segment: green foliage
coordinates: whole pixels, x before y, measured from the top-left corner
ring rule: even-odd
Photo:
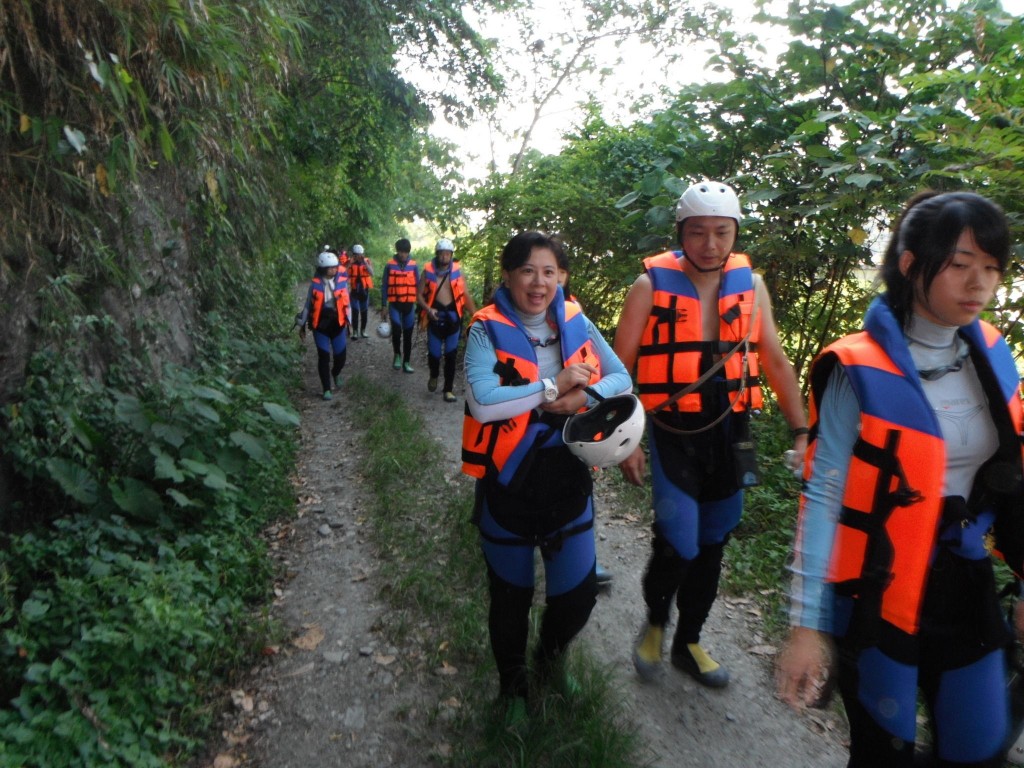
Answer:
[[[193,735],[207,723],[204,698],[234,665],[245,661],[259,635],[260,618],[252,609],[266,598],[271,573],[259,533],[266,521],[289,507],[288,472],[293,460],[295,413],[279,403],[294,369],[294,350],[267,342],[255,347],[214,327],[204,364],[194,370],[170,366],[157,379],[129,364],[111,367],[106,381],[85,378],[66,358],[42,351],[34,357],[21,396],[5,409],[2,436],[21,486],[19,508],[22,531],[6,536],[0,557],[0,697],[11,704],[0,710],[0,755],[6,765],[157,766],[195,744]]]
[[[636,245],[644,230],[641,222],[624,218],[616,203],[655,168],[662,155],[649,133],[638,127],[628,130],[611,126],[594,114],[568,138],[567,148],[557,156],[530,155],[514,176],[495,178],[463,203],[474,208],[486,208],[492,212],[486,226],[466,242],[475,271],[484,276],[484,294],[488,296],[499,278],[499,255],[506,241],[517,232],[533,229],[559,234],[566,246],[571,266],[570,288],[579,298],[587,314],[599,327],[613,328],[628,288],[642,268]]]
[[[806,0],[775,14],[762,10],[756,19],[787,30],[791,42],[775,63],[763,63],[756,34],[740,35],[726,22],[708,31],[712,66],[729,76],[726,81],[682,87],[668,108],[634,130],[653,134],[663,160],[619,202],[629,216],[646,222],[648,234],[639,245],[653,250],[672,242],[672,206],[679,193],[679,179],[722,178],[737,186],[749,215],[742,228],[739,247],[750,252],[756,268],[762,270],[773,297],[785,347],[801,373],[825,343],[857,328],[870,293],[870,269],[903,202],[922,187],[969,187],[1004,203],[1013,216],[1023,178],[1015,161],[1024,138],[1019,78],[1008,76],[1020,54],[1024,26],[985,1],[952,8],[941,0],[912,4],[864,0],[842,5]]]
[[[425,135],[435,109],[458,121],[469,117],[476,103],[501,86],[487,59],[487,45],[467,22],[460,4],[403,2],[384,5],[366,0],[314,1],[301,3],[307,23],[303,37],[303,55],[292,72],[286,93],[289,104],[281,113],[284,145],[293,159],[288,182],[297,216],[287,225],[293,239],[309,250],[324,242],[346,247],[380,238],[368,252],[375,255],[399,235],[396,220],[419,217],[444,222],[461,218],[449,205],[461,176],[451,148]],[[441,87],[422,93],[402,75],[411,59],[419,60],[424,68],[436,68]]]
[[[274,126],[255,115],[266,115],[283,72],[281,66],[296,41],[292,4],[254,0],[243,3],[211,2],[199,7],[175,2],[165,3],[35,3],[11,5],[0,19],[8,55],[0,59],[0,174],[9,182],[0,189],[0,203],[9,214],[0,225],[3,256],[42,262],[48,270],[67,271],[67,260],[89,264],[125,241],[116,235],[121,204],[128,208],[136,193],[131,184],[165,165],[193,194],[222,209],[229,201],[261,207],[266,222],[268,190],[252,167],[261,155],[275,149]]]

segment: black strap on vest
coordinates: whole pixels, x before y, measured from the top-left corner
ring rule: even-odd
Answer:
[[[499,361],[495,363],[493,370],[501,379],[500,383],[504,386],[521,386],[531,383],[519,373],[515,366],[513,359],[510,357],[503,362]]]
[[[897,454],[901,431],[891,428],[886,435],[885,446],[881,448],[860,440],[854,446],[853,455],[863,462],[879,469],[870,514],[842,506],[839,523],[867,534],[863,567],[859,577],[835,583],[835,594],[857,598],[848,639],[856,647],[867,647],[877,644],[880,630],[882,595],[893,579],[892,566],[895,554],[893,544],[885,526],[893,511],[898,507],[905,507],[923,500],[920,492],[910,487]],[[896,491],[889,490],[894,478],[898,481]]]

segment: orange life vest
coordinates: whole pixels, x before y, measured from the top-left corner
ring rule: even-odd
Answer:
[[[348,264],[348,279],[350,286],[350,290],[357,293],[363,293],[367,292],[374,287],[372,275],[370,272],[370,263],[368,257],[364,261],[360,262],[353,260]]]
[[[324,306],[325,292],[324,278],[314,276],[312,280],[311,311],[311,329],[316,330],[319,325],[321,312]],[[347,311],[349,304],[349,298],[345,282],[336,277],[333,292],[338,318],[338,326],[344,328],[347,323]]]
[[[412,258],[403,264],[392,258],[385,267],[387,292],[386,299],[388,303],[415,303],[417,286],[418,272],[416,263]]]
[[[857,598],[864,617],[880,618],[908,635],[917,635],[931,556],[939,535],[946,450],[939,423],[926,397],[907,349],[886,349],[878,339],[903,338],[888,308],[877,310],[874,304],[866,319],[867,331],[848,336],[831,345],[815,360],[811,372],[811,441],[805,456],[804,478],[809,478],[813,468],[819,408],[829,376],[837,363],[841,363],[860,407],[860,432],[847,470],[843,500],[827,576],[838,594]],[[1018,443],[1009,448],[1020,468],[1019,436],[1022,426],[1019,378],[1006,343],[993,327],[979,321],[959,331],[970,341],[981,381],[994,380],[985,390],[995,414],[1003,402]],[[888,334],[871,332],[880,322],[890,325]],[[802,515],[808,500],[802,494],[800,507]]]
[[[696,382],[713,359],[729,354],[748,334],[755,303],[755,292],[750,261],[745,254],[731,253],[722,269],[718,303],[719,317],[718,341],[706,341],[702,326],[702,313],[698,290],[680,265],[681,252],[666,252],[643,260],[651,282],[653,294],[652,308],[642,336],[637,361],[638,393],[645,410],[652,411],[677,392]],[[762,323],[759,315],[747,343],[730,356],[715,378],[724,379],[734,411],[762,408],[762,401],[756,345],[760,338]],[[702,412],[702,392],[704,386],[675,400],[666,411]]]
[[[483,423],[473,417],[467,406],[463,423],[462,471],[478,479],[493,474],[502,485],[511,485],[524,458],[537,448],[549,445],[552,440],[561,445],[561,431],[542,420],[536,409],[505,420]],[[495,303],[485,307],[474,315],[471,324],[482,323],[493,344],[497,358],[494,371],[500,375],[502,386],[524,385],[539,380],[537,356],[531,339],[519,321],[506,288],[502,287],[495,294]],[[564,366],[585,362],[597,369],[590,379],[591,385],[600,379],[600,359],[588,334],[586,320],[577,304],[563,302],[560,292],[548,311],[555,315]]]
[[[448,278],[450,282],[458,316],[463,317],[466,300],[465,282],[457,261],[452,260]],[[428,307],[432,306],[443,277],[439,278],[435,266],[435,262],[432,260],[426,264],[424,269],[426,294],[425,301]]]

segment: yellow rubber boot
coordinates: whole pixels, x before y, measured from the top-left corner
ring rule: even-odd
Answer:
[[[730,678],[729,672],[709,655],[700,645],[693,643],[685,645],[685,650],[678,651],[674,648],[671,657],[672,665],[685,672],[702,684],[709,687],[719,688],[727,685]]]
[[[643,632],[639,641],[634,650],[633,659],[635,669],[641,678],[649,681],[654,679],[660,671],[663,654],[664,627],[648,624]]]

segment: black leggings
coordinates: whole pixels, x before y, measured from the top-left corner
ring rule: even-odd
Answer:
[[[401,354],[403,362],[409,363],[411,359],[411,354],[414,326],[407,328],[403,328],[392,324],[392,333],[391,337],[394,354],[397,356]]]
[[[535,590],[515,586],[503,580],[488,566],[490,600],[489,625],[491,644],[499,674],[501,696],[526,696],[528,692],[527,649],[530,610]],[[585,625],[596,602],[596,578],[592,570],[590,576],[569,592],[547,598],[540,629],[538,644],[534,654],[536,670],[542,675],[557,661],[570,642]]]
[[[331,390],[332,386],[332,377],[337,376],[345,366],[347,354],[347,349],[334,355],[333,368],[331,364],[331,353],[325,351],[317,348],[318,362],[317,368],[322,387],[325,392]]]
[[[699,642],[700,634],[717,594],[725,542],[702,546],[696,558],[689,560],[683,559],[662,535],[655,533],[650,561],[643,579],[644,596],[649,609],[649,622],[657,626],[668,624],[670,605],[674,594],[679,614],[679,618],[673,645],[673,650],[681,650],[686,644]]]
[[[367,323],[368,311],[366,308],[362,308],[358,306],[353,306],[353,311],[352,324],[353,334],[366,332],[365,331]]]
[[[452,392],[453,390],[456,366],[457,350],[444,353],[444,371],[443,392]],[[441,366],[441,362],[439,358],[428,354],[428,360],[429,376],[436,379],[439,375]]]

